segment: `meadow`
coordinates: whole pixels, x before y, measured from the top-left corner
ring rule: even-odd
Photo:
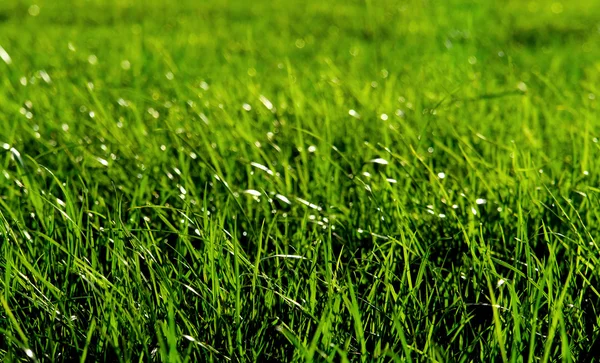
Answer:
[[[600,1],[351,0],[343,1],[237,0],[3,0],[0,6],[0,361],[47,362],[240,362],[592,362],[600,348],[600,241],[600,119]]]

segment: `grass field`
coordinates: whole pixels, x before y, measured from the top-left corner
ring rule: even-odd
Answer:
[[[54,362],[206,361],[455,362],[592,362],[600,348],[600,240],[600,118],[600,2],[593,0],[564,1],[384,0],[316,1],[3,0],[0,11],[0,360]]]

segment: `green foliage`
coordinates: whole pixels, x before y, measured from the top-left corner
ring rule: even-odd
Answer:
[[[600,216],[600,126],[598,115],[600,68],[600,3],[590,0],[566,2],[510,1],[273,1],[46,0],[37,2],[9,0],[0,4],[0,361],[336,361],[480,361],[541,362],[593,360],[600,344],[598,276]]]

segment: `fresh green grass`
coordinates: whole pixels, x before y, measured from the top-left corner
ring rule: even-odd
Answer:
[[[594,0],[564,2],[433,0],[264,1],[54,0],[3,0],[0,11],[0,361],[220,361],[282,361],[585,362],[600,349],[599,245],[595,240],[600,230],[600,123],[598,117],[600,70],[600,3]]]

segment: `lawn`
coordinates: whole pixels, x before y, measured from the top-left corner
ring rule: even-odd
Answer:
[[[592,362],[600,348],[600,223],[600,1],[351,0],[344,1],[244,0],[0,0],[0,361],[77,362],[327,361],[332,362]]]

